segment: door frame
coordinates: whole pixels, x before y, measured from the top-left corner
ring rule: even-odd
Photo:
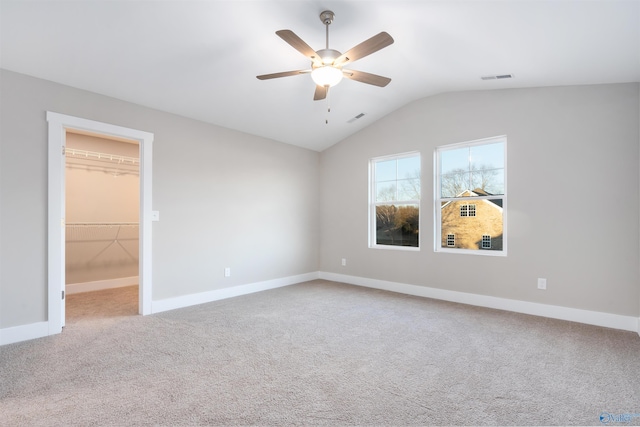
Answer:
[[[60,333],[65,321],[64,291],[65,287],[65,159],[66,130],[75,130],[138,141],[140,154],[140,171],[139,266],[139,314],[146,315],[152,313],[152,165],[152,145],[154,137],[152,133],[48,111],[46,117],[48,124],[48,314],[48,335]]]

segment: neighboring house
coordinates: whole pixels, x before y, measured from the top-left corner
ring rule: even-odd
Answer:
[[[496,199],[469,199],[469,197],[484,196],[491,196],[491,194],[479,189],[467,190],[457,195],[461,200],[451,201],[444,203],[441,208],[442,225],[441,230],[441,243],[442,247],[469,249],[502,250],[503,244],[503,215],[502,200],[498,195]]]

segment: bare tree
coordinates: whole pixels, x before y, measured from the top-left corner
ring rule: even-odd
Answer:
[[[462,168],[457,168],[441,176],[441,195],[444,197],[454,197],[469,188],[469,171]]]
[[[397,209],[397,207],[393,205],[380,205],[376,207],[376,229],[391,229],[395,228],[395,222],[394,220]]]
[[[419,208],[416,206],[400,206],[397,211],[394,220],[395,227],[402,230],[402,233],[417,234],[419,230]]]
[[[498,170],[497,170],[490,165],[486,165],[478,165],[478,167],[473,166],[472,176],[473,186],[472,190],[478,188],[486,192],[495,193],[497,192],[493,187],[496,183],[496,178],[498,174]]]
[[[402,193],[406,195],[406,200],[420,200],[421,177],[419,169],[407,175],[401,182],[401,187]]]
[[[393,245],[394,242],[395,218],[397,207],[393,205],[380,205],[376,207],[376,229],[377,233],[381,232],[390,240]]]
[[[480,189],[486,192],[493,192],[493,186],[497,184],[496,179],[499,173],[496,169],[489,165],[471,165],[471,170],[460,168],[452,170],[441,176],[441,193],[443,197],[453,197],[467,190],[472,191],[476,189]]]
[[[381,188],[377,188],[376,201],[377,202],[392,201],[396,199],[396,190],[395,185],[390,185]]]

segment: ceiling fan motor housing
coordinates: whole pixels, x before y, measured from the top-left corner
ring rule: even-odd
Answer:
[[[332,49],[321,49],[316,52],[321,59],[324,65],[329,65],[333,64],[336,59],[342,55],[339,51]]]
[[[325,25],[329,25],[332,23],[335,16],[334,12],[327,10],[324,11],[320,13],[320,19]]]

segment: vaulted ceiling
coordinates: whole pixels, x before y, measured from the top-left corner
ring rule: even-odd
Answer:
[[[442,92],[564,85],[640,82],[640,1],[599,0],[443,1],[366,1],[358,0],[336,1],[188,1],[48,1],[0,0],[0,67],[237,130],[319,151],[323,150],[395,110],[415,100]],[[325,28],[318,15],[327,8],[337,15],[330,27],[330,48],[343,52],[383,30],[391,34],[396,43],[345,67],[392,78],[391,84],[382,88],[345,79],[331,90],[327,101],[313,101],[314,85],[309,74],[261,81],[255,75],[310,68],[310,61],[275,34],[275,30],[290,29],[315,50],[325,48]],[[514,78],[485,80],[480,77],[512,74]]]

